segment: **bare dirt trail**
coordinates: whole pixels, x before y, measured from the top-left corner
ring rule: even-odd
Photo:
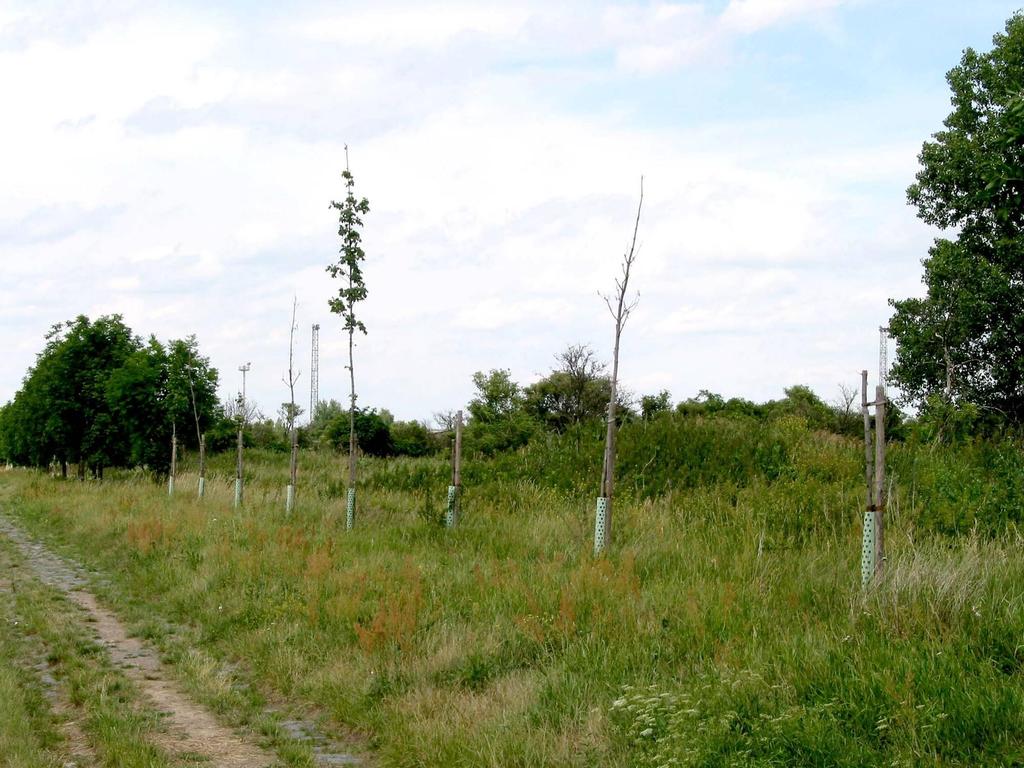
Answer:
[[[274,756],[242,738],[232,730],[218,722],[208,710],[192,701],[166,672],[156,652],[129,634],[116,615],[99,604],[95,596],[85,589],[85,580],[70,563],[50,552],[4,517],[0,515],[0,534],[15,543],[40,581],[63,592],[91,618],[90,626],[107,649],[112,659],[165,716],[166,732],[154,734],[154,742],[170,754],[203,755],[212,765],[225,768],[267,768],[276,764]]]

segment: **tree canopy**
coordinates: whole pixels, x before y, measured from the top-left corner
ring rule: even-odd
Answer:
[[[585,344],[571,345],[555,356],[558,366],[546,377],[525,388],[525,405],[527,412],[541,423],[558,431],[564,431],[567,427],[600,417],[605,413],[610,392],[610,379],[605,373],[606,366],[598,360],[592,349]]]
[[[186,426],[198,420],[203,430],[219,415],[216,394],[218,373],[199,352],[195,337],[171,341],[165,347],[153,336],[144,344],[125,324],[119,314],[91,320],[84,315],[52,327],[45,346],[12,401],[0,411],[0,452],[9,460],[33,466],[46,466],[52,461],[77,464],[81,475],[87,466],[100,473],[103,467],[140,465],[163,470],[169,462],[169,444],[172,425]],[[198,443],[192,430],[178,430],[185,444]]]
[[[947,404],[972,404],[1019,423],[1024,419],[1024,16],[1018,13],[1007,21],[1004,33],[995,35],[991,52],[979,53],[968,47],[959,64],[947,74],[953,109],[938,132],[922,148],[916,182],[908,188],[908,199],[926,223],[956,231],[955,239],[938,238],[923,262],[926,297],[891,301],[895,310],[888,329],[899,345],[890,378],[913,404],[924,405],[938,397]]]

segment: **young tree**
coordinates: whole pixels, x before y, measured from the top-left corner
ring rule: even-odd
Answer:
[[[606,437],[602,473],[601,488],[595,526],[595,554],[600,554],[611,541],[611,522],[614,486],[614,470],[616,454],[616,439],[617,431],[616,414],[620,345],[623,328],[638,300],[627,301],[628,289],[631,270],[636,254],[636,243],[643,200],[643,176],[640,182],[640,197],[629,251],[624,255],[621,267],[621,277],[615,280],[615,293],[611,296],[602,296],[614,321],[614,340],[610,392],[607,409]]]
[[[209,367],[209,360],[200,355],[195,335],[182,339],[172,340],[166,345],[163,409],[171,428],[172,455],[169,471],[169,487],[172,493],[176,472],[176,449],[179,444],[177,425],[195,421],[207,421],[216,405],[217,372]],[[201,431],[197,429],[197,448],[202,442]]]
[[[198,478],[198,490],[197,494],[199,499],[204,498],[205,492],[206,469],[205,436],[201,427],[195,391],[194,372],[189,371],[189,380],[190,396],[192,407],[192,411],[195,424],[199,455]]]
[[[366,328],[363,322],[356,317],[355,306],[367,296],[361,264],[365,257],[361,244],[362,217],[370,211],[367,198],[357,199],[354,193],[354,179],[348,165],[348,149],[346,144],[346,169],[342,174],[346,187],[346,197],[342,202],[332,201],[330,206],[338,212],[339,221],[338,234],[341,240],[338,260],[325,268],[329,274],[342,282],[337,295],[329,300],[330,311],[341,316],[344,321],[343,328],[348,334],[349,363],[347,367],[350,374],[348,505],[347,527],[354,525],[356,482],[356,396],[354,373],[354,336],[356,329],[366,335]]]
[[[1007,21],[1004,34],[997,34],[988,54],[965,49],[960,63],[947,74],[953,109],[931,141],[925,142],[919,157],[921,168],[906,194],[922,220],[943,229],[956,228],[956,239],[937,239],[924,262],[925,297],[890,301],[896,310],[887,328],[899,347],[889,377],[912,403],[923,404],[940,398],[950,405],[972,404],[1006,416],[1013,421],[1024,421],[1024,108],[1024,15],[1018,13]]]
[[[286,511],[290,513],[293,509],[296,490],[297,474],[298,435],[296,421],[301,411],[295,402],[295,393],[294,388],[300,374],[294,371],[293,363],[294,359],[294,335],[296,328],[295,320],[297,307],[297,298],[293,298],[293,307],[291,321],[289,343],[289,359],[287,377],[285,381],[290,391],[290,401],[285,411],[290,447],[290,471],[286,497]]]

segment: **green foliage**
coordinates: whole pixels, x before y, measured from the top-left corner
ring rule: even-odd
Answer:
[[[179,440],[185,445],[198,444],[193,425],[197,416],[202,430],[217,418],[216,388],[217,373],[199,353],[195,337],[170,342],[166,348],[153,337],[144,345],[116,315],[91,321],[83,316],[55,327],[47,337],[47,344],[12,401],[0,413],[0,451],[17,463],[44,467],[52,460],[78,464],[80,474],[88,466],[98,473],[105,467],[141,465],[163,470],[168,465],[172,424],[177,423]],[[195,413],[191,400],[195,392]]]
[[[554,371],[550,375],[527,387],[524,393],[523,407],[527,414],[549,429],[563,431],[571,425],[599,417],[606,410],[610,391],[610,380],[604,376],[581,383],[564,371]]]
[[[1024,308],[1024,107],[1020,90],[1024,81],[1024,16],[1018,13],[1008,20],[1004,34],[997,34],[988,54],[966,49],[959,65],[948,73],[953,109],[931,141],[925,143],[919,158],[922,167],[907,196],[925,222],[939,227],[959,229],[955,240],[937,239],[924,262],[927,297],[892,301],[895,311],[888,329],[898,343],[898,354],[890,376],[912,402],[921,405],[932,395],[941,394],[950,403],[972,403],[1018,423],[1024,420]]]
[[[970,440],[973,436],[987,432],[983,412],[973,403],[958,404],[949,402],[942,396],[934,394],[928,396],[916,420],[915,431],[917,436],[927,442],[963,443]]]
[[[354,179],[347,167],[342,175],[346,185],[346,197],[342,202],[332,201],[330,206],[337,210],[339,218],[338,233],[341,240],[340,253],[337,261],[327,266],[326,270],[332,278],[342,281],[337,294],[328,301],[330,311],[341,316],[344,321],[343,328],[349,333],[349,369],[351,386],[347,432],[350,439],[349,451],[351,456],[350,473],[350,484],[355,482],[355,463],[356,443],[361,431],[356,424],[357,415],[353,352],[353,335],[356,330],[366,333],[365,324],[355,316],[355,305],[367,297],[367,290],[364,282],[361,263],[366,256],[361,246],[362,217],[369,212],[369,204],[366,198],[357,199],[354,194]],[[364,446],[364,450],[372,454],[384,449],[381,443],[376,443],[371,447]]]
[[[344,321],[343,328],[348,331],[358,330],[366,334],[365,325],[355,316],[355,304],[366,299],[367,291],[363,278],[361,262],[366,258],[361,245],[362,216],[370,212],[367,198],[357,199],[354,193],[354,177],[347,168],[342,174],[346,188],[346,197],[342,202],[332,201],[330,206],[339,212],[338,236],[341,240],[338,260],[325,269],[332,278],[340,279],[342,283],[336,296],[328,300],[330,311],[341,316]]]
[[[310,421],[306,429],[311,443],[315,445],[319,444],[327,426],[338,417],[348,413],[348,409],[335,399],[318,402],[311,416]]]
[[[415,457],[425,456],[435,450],[435,444],[431,441],[429,432],[422,423],[415,421],[397,421],[390,426],[390,431],[394,454]]]
[[[548,376],[526,388],[523,394],[523,408],[529,416],[547,428],[561,432],[573,425],[600,417],[606,412],[610,393],[610,378],[604,374],[605,366],[597,360],[592,350],[587,345],[571,345],[556,356],[559,366]]]
[[[600,459],[600,421],[537,436],[527,447],[491,458],[468,457],[464,469],[466,514],[455,531],[439,526],[448,474],[446,457],[366,459],[361,489],[365,526],[346,532],[336,453],[311,451],[304,461],[301,512],[286,516],[280,503],[287,456],[257,449],[246,457],[248,504],[242,515],[232,511],[233,455],[211,456],[207,496],[202,502],[134,478],[104,487],[61,483],[21,471],[0,474],[12,515],[50,541],[60,540],[110,583],[108,598],[153,626],[186,627],[201,658],[245,659],[253,685],[282,707],[330,712],[335,721],[370,735],[384,765],[586,766],[1013,765],[1024,742],[1023,563],[1013,514],[1021,515],[1021,446],[1010,440],[922,444],[914,434],[891,447],[891,496],[886,577],[870,595],[862,592],[857,569],[864,487],[861,441],[813,427],[798,414],[715,413],[673,413],[622,427],[632,457],[620,484],[615,546],[599,561],[590,557],[595,461]],[[551,487],[543,465],[563,458],[567,469],[591,467],[581,491]],[[951,537],[939,512],[963,514]],[[720,460],[736,452],[742,460],[730,466]]]
[[[281,425],[270,419],[262,419],[246,425],[243,431],[243,442],[245,447],[261,448],[283,453],[290,451],[290,444],[286,431],[282,429]]]
[[[660,414],[669,412],[672,408],[671,395],[668,390],[663,390],[656,395],[646,395],[641,397],[641,418],[644,420],[650,420],[660,415]]]
[[[935,444],[929,425],[913,436],[906,446],[892,446],[889,454],[890,474],[900,479],[911,502],[916,524],[925,530],[959,535],[972,531],[993,535],[1024,523],[1024,451],[1017,438],[982,439],[966,436],[957,419],[970,419],[970,408],[967,414],[948,415],[944,433],[949,445]],[[959,431],[959,441],[953,440]]]
[[[489,424],[509,418],[522,408],[523,396],[521,387],[512,380],[510,371],[506,369],[492,369],[489,373],[477,372],[473,374],[473,382],[476,392],[468,406],[470,417],[481,424]]]
[[[356,438],[360,449],[370,456],[384,457],[395,453],[390,430],[387,423],[375,409],[357,409],[355,415]],[[325,428],[323,435],[330,445],[339,450],[347,449],[349,445],[349,417],[347,413],[333,418]]]
[[[536,430],[536,424],[525,411],[522,388],[512,380],[510,371],[503,369],[493,369],[489,373],[477,372],[472,376],[476,393],[468,405],[470,420],[466,430],[466,447],[468,451],[474,451],[489,455],[504,451],[512,450],[525,444]]]

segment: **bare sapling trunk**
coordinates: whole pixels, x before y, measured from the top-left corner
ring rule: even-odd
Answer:
[[[354,325],[350,323],[348,331],[349,339],[349,361],[348,368],[350,375],[349,441],[348,460],[348,484],[346,510],[346,528],[350,530],[354,527],[355,517],[357,466],[357,442],[355,422],[356,408],[356,393],[354,381]],[[350,291],[352,286],[351,275],[349,281]]]
[[[168,492],[169,496],[173,496],[177,469],[177,445],[176,422],[172,422],[171,456],[169,476],[168,487]]]
[[[455,436],[452,443],[452,481],[448,491],[447,509],[445,521],[447,527],[451,528],[456,526],[460,517],[461,505],[461,464],[463,415],[460,409],[455,416]]]
[[[349,487],[354,489],[356,484],[356,474],[357,466],[356,459],[357,441],[355,425],[356,407],[357,398],[354,381],[354,328],[349,328],[349,361],[348,368],[350,375],[349,445],[348,468],[348,479]]]
[[[202,499],[205,494],[205,471],[206,467],[205,444],[205,436],[201,430],[196,401],[195,392],[191,371],[189,371],[189,382],[192,407],[195,424],[197,440],[199,448],[199,464],[198,471],[199,475],[198,486],[198,498]]]
[[[248,362],[238,368],[242,375],[242,391],[239,398],[238,430],[237,435],[237,453],[234,507],[241,508],[243,498],[243,464],[244,430],[247,421],[246,400],[246,374],[251,368],[251,363]]]
[[[299,374],[294,372],[294,336],[296,325],[297,298],[293,298],[293,308],[291,320],[289,348],[289,360],[287,382],[290,394],[290,405],[288,411],[288,425],[290,448],[289,482],[286,497],[286,512],[291,513],[294,508],[297,483],[297,466],[298,444],[296,420],[298,415],[295,400],[295,387]]]
[[[235,492],[234,506],[237,508],[241,506],[242,500],[243,457],[243,421],[240,413],[238,420],[237,438],[236,449],[237,454],[236,459],[236,469]]]
[[[629,251],[624,256],[621,266],[621,277],[616,279],[615,295],[603,297],[615,324],[612,367],[606,425],[606,435],[600,493],[597,507],[594,548],[595,555],[601,554],[611,541],[617,430],[616,415],[619,363],[622,331],[631,312],[636,306],[638,299],[627,300],[631,268],[635,260],[637,237],[643,201],[643,177],[641,177],[639,202]]]

